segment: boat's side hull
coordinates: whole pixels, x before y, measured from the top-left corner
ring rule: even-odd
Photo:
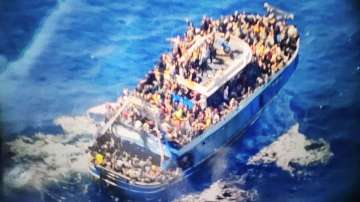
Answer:
[[[108,184],[116,187],[121,188],[121,190],[128,193],[132,195],[140,194],[144,194],[149,196],[154,195],[156,195],[161,192],[165,190],[166,187],[163,185],[155,185],[151,186],[147,185],[146,186],[136,185],[131,183],[123,178],[119,177],[115,179],[113,174],[110,173],[104,169],[101,168],[94,165],[90,165],[89,170],[90,174],[95,178],[99,180],[101,180]]]

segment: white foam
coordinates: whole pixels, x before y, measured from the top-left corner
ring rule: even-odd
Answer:
[[[249,165],[254,165],[274,163],[279,167],[285,171],[287,171],[293,176],[295,169],[292,165],[292,163],[303,167],[309,165],[320,164],[318,163],[324,164],[328,162],[331,158],[333,154],[330,149],[330,145],[326,141],[322,139],[316,140],[307,139],[304,135],[299,132],[299,125],[295,124],[291,129],[281,136],[274,142],[268,146],[264,148],[259,152],[255,155],[250,158],[247,163]],[[318,146],[312,149],[306,148],[317,143]]]
[[[56,31],[56,29],[61,23],[61,16],[65,13],[71,11],[71,7],[69,3],[67,3],[71,1],[58,1],[57,7],[43,22],[41,26],[34,35],[32,42],[28,46],[25,50],[20,58],[13,62],[9,63],[5,73],[9,73],[18,76],[25,76],[37,58],[43,51],[46,47],[51,39],[51,38]]]
[[[103,57],[110,55],[114,51],[115,47],[114,45],[111,45],[107,46],[102,46],[100,47],[89,56],[93,59],[95,59]]]
[[[15,166],[6,170],[4,179],[5,185],[15,188],[28,187],[32,187],[40,190],[43,187],[49,183],[65,179],[75,173],[86,173],[88,168],[89,156],[86,152],[87,149],[93,140],[92,132],[96,129],[92,122],[85,117],[60,117],[54,121],[56,124],[61,126],[65,132],[64,134],[48,134],[38,133],[31,137],[21,136],[13,141],[8,143],[11,151],[15,154],[11,159],[15,161]]]
[[[173,200],[175,202],[198,202],[221,201],[255,201],[258,197],[258,192],[254,189],[245,189],[243,188],[246,183],[246,180],[249,174],[247,173],[240,175],[229,173],[225,173],[227,170],[228,163],[225,156],[227,156],[231,148],[224,148],[211,162],[211,180],[212,184],[208,187],[199,192],[195,192],[184,194],[180,192],[180,196]],[[187,189],[192,189],[192,182],[185,182],[185,190],[178,189],[183,192]],[[225,178],[222,176],[227,176]]]
[[[73,135],[80,134],[95,134],[97,130],[96,126],[94,124],[91,120],[84,116],[74,116],[76,117],[68,116],[63,116],[59,117],[54,120],[54,124],[61,126],[65,132],[65,133],[70,134],[75,134]]]
[[[208,188],[199,193],[194,193],[179,197],[180,198],[173,200],[176,202],[194,202],[223,201],[254,201],[257,199],[258,195],[256,191],[254,190],[245,190],[238,187],[238,182],[234,181],[229,181],[219,180],[215,182]]]
[[[217,180],[218,178],[219,180],[222,175],[223,177],[229,165],[228,162],[228,158],[226,158],[226,157],[230,151],[231,148],[227,147],[226,148],[222,148],[220,152],[219,150],[219,154],[214,157],[211,162],[211,176],[212,182]]]

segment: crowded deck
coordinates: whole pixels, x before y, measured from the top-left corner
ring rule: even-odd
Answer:
[[[167,182],[180,175],[180,168],[176,165],[170,165],[164,166],[167,157],[162,145],[167,142],[176,148],[180,148],[189,143],[217,123],[224,119],[228,114],[237,109],[240,103],[253,93],[255,89],[267,83],[273,75],[286,65],[296,51],[299,35],[296,27],[286,23],[286,19],[277,17],[274,13],[269,12],[264,16],[236,12],[231,15],[215,19],[204,16],[200,27],[196,28],[192,22],[187,22],[187,29],[184,35],[171,38],[172,52],[162,54],[155,66],[137,86],[134,90],[126,90],[115,106],[109,106],[106,116],[105,125],[100,131],[96,141],[91,150],[93,161],[96,165],[115,172],[134,183],[154,184]],[[138,145],[151,144],[157,148],[158,157],[154,156],[140,156],[126,150],[123,142],[127,139],[137,138]],[[115,134],[124,133],[121,138]],[[150,139],[145,141],[144,136],[149,136]]]

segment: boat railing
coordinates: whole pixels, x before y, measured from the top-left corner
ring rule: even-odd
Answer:
[[[147,183],[135,181],[129,177],[127,177],[127,176],[115,171],[116,170],[109,169],[103,166],[99,165],[93,165],[101,171],[102,175],[104,175],[115,183],[120,180],[138,185],[147,186],[154,186],[161,185],[161,183],[159,182],[155,182]],[[100,176],[101,178],[101,175]]]

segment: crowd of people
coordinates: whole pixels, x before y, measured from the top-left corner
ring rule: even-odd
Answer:
[[[94,145],[89,148],[91,152],[93,157],[93,162],[97,165],[99,165],[109,170],[113,170],[119,173],[124,177],[128,178],[129,181],[133,183],[163,183],[170,180],[179,175],[179,169],[171,169],[167,170],[161,169],[160,165],[150,156],[144,157],[139,156],[136,154],[132,154],[124,150],[122,144],[121,139],[110,133],[106,133],[105,135],[98,137]]]
[[[255,88],[267,82],[271,76],[285,66],[296,50],[299,36],[297,29],[294,25],[288,25],[284,19],[279,19],[271,13],[262,16],[235,12],[233,15],[214,20],[209,17],[203,17],[200,28],[195,28],[192,22],[188,22],[187,30],[183,37],[178,36],[172,40],[173,46],[171,53],[163,54],[154,68],[148,72],[145,78],[140,82],[134,91],[128,92],[126,96],[134,96],[159,109],[158,117],[154,120],[144,115],[143,110],[133,104],[125,108],[117,122],[131,125],[136,129],[155,136],[161,139],[165,139],[180,147],[187,144],[211,126],[223,119],[226,115],[235,110],[241,101],[251,94]],[[180,78],[194,83],[201,84],[204,72],[208,71],[220,52],[232,57],[230,44],[233,37],[237,37],[248,43],[252,50],[253,57],[249,67],[229,81],[224,86],[220,88],[221,102],[216,104],[210,104],[205,96],[178,83],[176,78]],[[146,182],[153,182],[161,180],[154,177],[160,170],[150,165],[150,160],[131,157],[125,152],[111,154],[106,161],[110,167],[137,181]],[[173,99],[176,95],[190,101],[192,105]],[[215,47],[215,39],[220,36],[223,40],[220,47]],[[246,72],[258,71],[252,79]]]
[[[279,20],[272,14],[265,16],[243,14],[235,12],[233,15],[223,17],[218,20],[214,20],[208,17],[203,17],[200,28],[195,28],[192,22],[188,22],[188,29],[183,37],[178,36],[172,40],[174,44],[172,52],[163,54],[154,69],[150,71],[137,87],[134,95],[161,109],[160,120],[169,124],[175,127],[170,127],[163,132],[169,140],[174,142],[179,145],[185,145],[208,128],[222,119],[227,113],[236,109],[237,105],[257,87],[268,81],[270,77],[284,66],[295,52],[299,35],[295,26],[286,24],[284,20]],[[176,76],[196,83],[201,83],[203,72],[209,68],[209,64],[215,60],[218,52],[228,52],[229,45],[225,44],[221,49],[214,47],[215,35],[220,33],[223,36],[225,43],[231,43],[231,37],[238,37],[248,43],[251,48],[253,53],[252,66],[260,71],[256,78],[255,84],[249,82],[250,79],[243,75],[239,75],[231,81],[234,85],[230,89],[228,84],[223,87],[224,95],[224,102],[217,106],[208,106],[204,97],[198,93],[176,82]],[[190,107],[173,99],[173,95],[182,96],[192,101],[193,105]],[[149,127],[149,120],[140,117],[137,125]],[[164,129],[159,128],[156,123],[151,125],[157,131],[156,135],[160,136],[159,131]],[[202,39],[204,43],[199,43]]]

